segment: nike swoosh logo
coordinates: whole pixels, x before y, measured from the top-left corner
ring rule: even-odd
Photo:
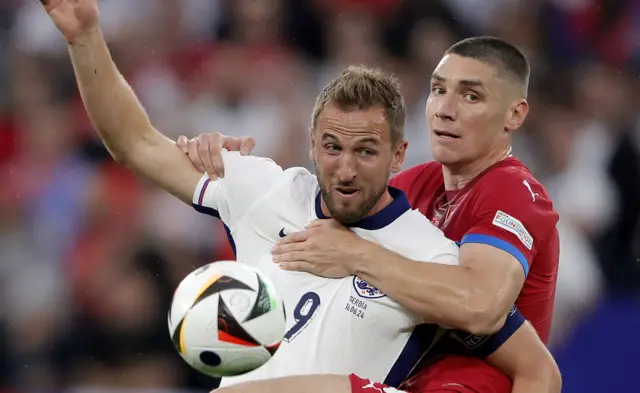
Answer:
[[[287,236],[284,232],[284,228],[282,228],[279,233],[279,235],[281,238],[285,238],[283,237]]]

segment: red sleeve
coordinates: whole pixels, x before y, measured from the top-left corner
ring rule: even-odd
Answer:
[[[471,229],[464,236],[461,243],[480,243],[490,245],[508,252],[518,260],[524,268],[525,276],[528,274],[530,266],[538,251],[546,241],[556,225],[558,217],[546,192],[540,183],[524,172],[501,171],[490,175],[479,188],[476,194],[473,208]]]

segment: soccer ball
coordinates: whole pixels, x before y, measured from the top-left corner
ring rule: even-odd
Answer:
[[[168,316],[169,331],[175,347],[186,362],[195,369],[209,376],[219,377],[240,375],[258,368],[270,359],[277,350],[285,332],[286,322],[283,303],[276,292],[273,285],[265,276],[255,269],[234,261],[220,261],[205,265],[197,269],[184,278],[175,291]]]

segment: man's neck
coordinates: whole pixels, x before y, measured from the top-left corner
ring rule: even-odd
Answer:
[[[511,152],[511,145],[505,148],[496,150],[495,152],[484,159],[459,168],[443,165],[443,171],[445,186],[445,190],[450,191],[454,191],[459,190],[466,186],[469,182],[482,173],[488,168],[510,156]]]

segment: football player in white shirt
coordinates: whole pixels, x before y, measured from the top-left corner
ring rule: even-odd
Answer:
[[[285,303],[289,328],[277,353],[267,364],[243,376],[223,378],[221,387],[251,380],[318,373],[344,374],[351,372],[395,387],[405,380],[423,355],[445,331],[437,326],[429,324],[357,277],[329,279],[308,274],[283,271],[271,261],[270,251],[276,242],[287,233],[300,230],[315,220],[331,217],[342,224],[347,225],[358,235],[418,261],[451,264],[458,264],[458,247],[420,213],[411,209],[404,193],[387,185],[390,172],[400,170],[406,146],[403,136],[405,105],[395,80],[378,71],[357,67],[351,67],[320,92],[313,115],[310,155],[316,166],[317,178],[304,168],[282,169],[269,159],[222,151],[226,177],[213,181],[204,174],[194,192],[193,205],[198,211],[218,217],[225,223],[239,261],[257,267],[272,280]],[[514,310],[500,335],[490,338],[482,348],[498,347],[503,339],[519,327],[523,320]]]
[[[306,171],[298,169],[283,171],[269,160],[229,153],[226,159],[241,162],[238,166],[225,161],[227,169],[225,179],[212,182],[198,172],[174,143],[154,129],[132,90],[113,63],[99,27],[97,0],[41,0],[47,11],[68,42],[72,62],[85,107],[96,129],[114,158],[185,202],[223,218],[238,243],[238,259],[267,266],[260,258],[286,229],[298,230],[313,219],[332,217],[344,224],[353,226],[357,234],[380,242],[406,256],[427,261],[433,258],[442,263],[455,263],[455,246],[411,212],[403,193],[386,188],[389,173],[400,169],[407,144],[402,139],[405,109],[398,87],[392,79],[379,72],[357,68],[351,69],[323,90],[313,118],[312,137],[312,158],[317,161],[318,181]],[[345,374],[358,367],[354,361],[336,361],[350,345],[358,343],[358,349],[370,351],[362,355],[353,350],[348,355],[375,358],[358,372],[397,385],[406,377],[422,354],[443,330],[434,326],[417,324],[423,321],[356,277],[351,277],[353,285],[337,280],[339,286],[326,292],[345,297],[336,301],[346,306],[317,321],[311,353],[292,352],[292,358],[286,357],[287,349],[281,349],[288,362],[265,367],[274,371],[265,377],[296,374],[329,372]],[[517,317],[518,324],[505,324],[506,333],[495,340],[489,339],[488,360],[513,377],[529,371],[514,354],[513,345],[527,353],[529,359],[548,360],[545,350],[533,331]],[[336,283],[304,274],[280,271],[271,263],[268,274],[280,280],[279,290],[287,290],[285,283],[289,279],[299,289],[301,280],[309,280],[311,289]],[[290,345],[311,321],[302,322],[305,294],[313,304],[311,292],[300,294],[299,307],[291,311],[293,316],[287,337]],[[322,336],[334,316],[343,335]],[[335,345],[321,360],[313,359],[314,351],[321,352],[320,344]],[[494,351],[516,328],[520,333]],[[385,232],[388,226],[401,224],[399,233]],[[421,331],[423,326],[428,335],[413,335],[408,331]],[[378,332],[364,341],[358,335]],[[391,311],[387,319],[381,311],[386,307]],[[298,294],[288,293],[282,297],[293,299]],[[407,242],[408,236],[419,235],[413,242]],[[267,207],[268,213],[251,211]],[[355,85],[344,87],[350,77]],[[376,308],[367,318],[368,307]],[[371,300],[369,307],[361,298]],[[381,354],[379,345],[386,342]],[[376,361],[381,356],[388,360]]]

